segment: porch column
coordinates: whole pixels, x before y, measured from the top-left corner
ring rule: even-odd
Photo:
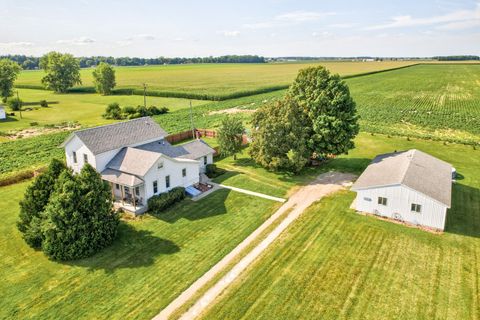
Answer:
[[[133,202],[134,210],[136,210],[136,198],[135,187],[133,187]]]
[[[125,186],[121,185],[121,189],[122,199],[122,205],[124,205],[124,201],[125,195],[124,187]]]

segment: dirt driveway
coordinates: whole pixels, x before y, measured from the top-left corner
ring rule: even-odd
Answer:
[[[325,196],[350,186],[356,176],[348,173],[333,172],[329,172],[320,175],[308,185],[302,187],[295,193],[266,221],[220,261],[201,277],[157,315],[154,319],[168,319],[172,314],[176,310],[189,300],[197,291],[226,267],[250,244],[267,228],[284,213],[291,210],[281,223],[244,257],[238,263],[233,266],[229,272],[216,283],[202,296],[198,299],[195,303],[186,313],[182,315],[181,319],[194,319],[204,311],[214,300],[224,290],[294,221],[314,202],[319,200]]]

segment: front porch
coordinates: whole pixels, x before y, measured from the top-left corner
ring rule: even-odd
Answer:
[[[122,209],[134,214],[141,214],[147,211],[147,208],[145,198],[145,190],[144,181],[136,176],[113,170],[109,171],[105,170],[102,174],[102,179],[109,183],[111,187],[114,206],[117,209]]]

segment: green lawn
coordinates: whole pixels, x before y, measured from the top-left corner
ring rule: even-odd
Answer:
[[[480,312],[480,298],[478,288],[480,254],[480,151],[461,145],[444,145],[440,143],[417,140],[413,141],[361,134],[357,141],[357,148],[350,153],[330,162],[327,167],[336,170],[361,171],[373,156],[380,153],[411,148],[417,148],[450,162],[457,168],[461,178],[454,187],[452,208],[448,213],[446,233],[438,235],[356,214],[349,207],[354,197],[354,192],[343,192],[323,200],[311,207],[217,301],[215,305],[203,315],[203,319],[338,319],[381,319],[386,317],[392,319],[477,319]]]
[[[24,108],[34,108],[34,110],[22,112],[23,119],[21,119],[18,111],[14,117],[8,117],[8,121],[0,121],[0,131],[19,130],[27,128],[32,128],[31,123],[36,121],[40,127],[47,124],[58,124],[62,122],[78,121],[81,125],[88,126],[97,125],[114,122],[111,120],[107,120],[101,117],[109,103],[116,102],[122,106],[132,106],[143,105],[143,97],[135,95],[126,96],[122,95],[103,96],[98,94],[79,93],[57,94],[45,90],[19,89],[19,96],[25,102],[38,102],[42,100],[46,100],[50,102],[59,102],[50,104],[49,108],[42,108],[38,105],[34,106],[27,106]],[[189,100],[176,98],[147,97],[147,106],[154,105],[158,107],[168,107],[171,113],[183,108],[189,108]],[[191,100],[194,107],[207,103],[207,101]]]
[[[171,92],[222,95],[238,92],[255,90],[262,88],[289,84],[295,77],[299,69],[311,65],[322,64],[332,71],[344,75],[348,75],[393,68],[412,64],[416,62],[404,61],[378,62],[347,62],[313,61],[302,63],[277,63],[255,64],[199,64],[129,67],[116,67],[116,76],[117,88],[141,88],[143,83],[148,83],[148,90],[155,90],[165,92]],[[16,83],[20,85],[41,85],[41,79],[44,71],[22,71]],[[92,69],[82,69],[81,74],[83,86],[92,87]]]
[[[92,258],[66,263],[51,262],[40,252],[34,251],[25,244],[15,226],[18,216],[18,203],[26,187],[26,183],[1,188],[0,216],[2,223],[0,227],[0,271],[2,299],[0,299],[0,318],[19,319],[33,318],[40,319],[85,319],[100,318],[150,319],[254,230],[278,207],[278,203],[221,189],[197,203],[187,199],[158,217],[148,215],[142,219],[122,223],[119,237],[112,247],[107,248]]]

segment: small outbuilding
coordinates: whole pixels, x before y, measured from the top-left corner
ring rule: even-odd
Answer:
[[[0,107],[0,120],[2,120],[6,119],[6,113],[5,109],[1,104]]]
[[[447,211],[451,206],[452,180],[452,168],[450,164],[418,150],[411,150],[378,155],[360,176],[351,188],[358,193],[353,205],[357,211],[369,213],[415,225],[421,226],[437,230],[444,230]]]

